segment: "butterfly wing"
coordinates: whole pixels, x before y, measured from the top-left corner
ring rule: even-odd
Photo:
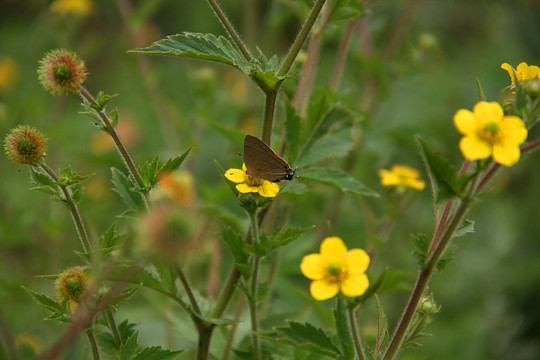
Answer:
[[[294,172],[285,160],[278,155],[264,142],[256,137],[247,134],[244,141],[244,160],[248,175],[254,178],[268,180],[266,181],[278,182],[281,180],[293,180]]]

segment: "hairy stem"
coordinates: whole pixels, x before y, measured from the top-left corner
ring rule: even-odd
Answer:
[[[359,332],[356,316],[356,308],[350,307],[348,309],[349,320],[352,332],[353,343],[356,355],[359,360],[364,360],[365,358],[364,352],[362,347],[362,343]]]
[[[86,331],[86,335],[92,352],[92,356],[94,360],[100,360],[100,356],[99,351],[96,340],[95,335],[92,329],[91,328],[87,330]]]
[[[251,323],[252,342],[255,360],[261,360],[262,356],[259,338],[257,334],[258,330],[258,315],[257,311],[258,293],[258,278],[260,259],[258,256],[253,256],[252,271],[250,285],[250,296],[248,297]],[[250,213],[251,227],[253,240],[251,241],[256,245],[259,241],[258,232],[257,215],[255,210],[254,212]]]

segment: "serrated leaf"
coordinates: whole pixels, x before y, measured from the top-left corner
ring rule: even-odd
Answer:
[[[247,264],[248,256],[244,249],[245,244],[241,236],[228,227],[224,227],[222,231],[222,236],[224,244],[227,249],[231,254],[235,260],[235,264]]]
[[[117,247],[119,242],[120,236],[116,234],[116,229],[117,223],[115,220],[107,230],[101,237],[101,244],[102,248],[107,249]]]
[[[297,239],[307,232],[311,230],[316,226],[313,226],[288,228],[284,231],[273,235],[271,239],[271,245],[272,249],[274,249],[285,245]]]
[[[325,184],[336,188],[346,193],[351,193],[359,195],[379,197],[377,193],[361,183],[342,170],[333,168],[311,167],[301,171],[298,175],[299,178],[313,181]]]
[[[154,42],[150,47],[132,50],[128,51],[133,53],[163,55],[169,55],[213,61],[233,66],[248,74],[252,68],[252,65],[247,64],[242,56],[228,40],[221,36],[217,37],[211,34],[185,32],[181,34],[171,35],[164,39]]]
[[[21,287],[30,294],[41,306],[50,311],[54,312],[58,312],[62,313],[63,309],[62,305],[57,302],[46,295],[44,294],[33,291],[23,286]]]
[[[170,359],[183,352],[182,350],[173,351],[164,349],[160,346],[154,346],[145,348],[135,356],[132,360],[163,360]]]
[[[379,353],[386,345],[389,339],[388,326],[388,321],[383,308],[379,301],[378,296],[375,296],[376,303],[377,307],[377,330],[376,349],[376,353]]]
[[[144,183],[148,187],[153,187],[157,183],[158,179],[158,170],[160,166],[159,161],[159,155],[155,155],[150,161],[146,161],[142,166],[138,167],[139,172]]]
[[[84,188],[81,183],[78,183],[70,186],[68,191],[70,191],[73,200],[75,204],[79,204],[82,199],[84,192]]]
[[[276,328],[276,332],[266,337],[272,340],[276,341],[329,356],[334,357],[334,358],[342,354],[330,338],[323,330],[308,323],[302,324],[295,322],[289,322],[289,327]]]
[[[111,168],[112,176],[112,181],[114,186],[113,190],[119,194],[122,199],[129,209],[136,212],[145,209],[145,205],[144,200],[142,194],[134,190],[136,186],[129,180],[130,179],[117,169],[113,167]]]
[[[49,186],[36,186],[29,189],[32,190],[39,191],[45,193],[49,195],[54,195],[58,196],[59,194],[58,189],[56,186],[53,188]]]
[[[333,312],[336,329],[337,333],[337,337],[341,346],[342,352],[344,359],[354,359],[354,355],[353,342],[351,336],[351,329],[349,323],[347,312],[347,305],[342,296],[338,296],[337,305]]]
[[[111,100],[116,97],[120,95],[116,94],[110,95],[104,93],[103,91],[99,91],[95,99],[98,105],[99,106],[92,106],[92,108],[94,108],[99,111],[103,110],[107,103],[111,101]]]
[[[445,250],[443,254],[437,263],[435,267],[437,271],[441,271],[449,264],[451,260],[453,260],[457,246],[454,244],[450,244]]]
[[[332,157],[341,157],[347,155],[350,150],[354,147],[354,142],[351,137],[351,127],[350,125],[338,130],[327,133],[316,141],[307,153],[300,158],[297,166],[301,167]]]
[[[111,123],[114,128],[117,128],[118,123],[119,119],[119,113],[116,109],[109,112],[108,116]]]
[[[430,148],[426,142],[421,137],[416,136],[416,141],[421,151],[422,156],[428,168],[428,174],[433,184],[436,185],[435,191],[438,202],[452,197],[461,195],[460,183],[458,181],[456,170],[449,160],[434,150]]]
[[[429,248],[429,241],[425,234],[419,234],[417,235],[411,235],[411,240],[415,248],[413,255],[417,258],[417,262],[420,268],[424,268],[425,262]]]
[[[180,167],[187,157],[192,149],[193,149],[193,145],[192,145],[182,154],[173,158],[168,159],[166,163],[162,166],[159,168],[158,175],[165,172],[172,172],[176,171]]]
[[[474,233],[474,228],[475,222],[468,219],[464,219],[463,221],[455,231],[452,237],[455,238],[466,235],[466,234],[470,233]]]

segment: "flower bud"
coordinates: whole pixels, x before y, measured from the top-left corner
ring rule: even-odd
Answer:
[[[62,301],[66,301],[78,303],[81,299],[87,287],[87,273],[81,266],[75,266],[67,269],[59,275],[55,282],[55,286],[58,299]]]
[[[11,130],[4,140],[4,149],[6,155],[10,161],[20,164],[30,164],[35,162],[41,158],[44,155],[46,140],[45,136],[35,128],[25,125],[19,125],[19,126]]]
[[[525,83],[524,88],[525,92],[530,96],[533,98],[537,98],[540,97],[540,78],[536,78],[530,80]]]
[[[62,95],[72,93],[78,93],[80,87],[86,79],[87,74],[84,62],[80,59],[76,53],[63,49],[51,50],[40,62],[38,70],[38,76],[40,82],[45,89],[53,95]]]

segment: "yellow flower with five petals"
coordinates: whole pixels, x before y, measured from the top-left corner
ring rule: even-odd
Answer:
[[[525,141],[528,133],[523,121],[518,116],[505,116],[501,105],[495,102],[478,102],[474,107],[472,112],[465,109],[458,110],[454,116],[454,123],[458,131],[464,135],[459,144],[460,149],[465,158],[470,161],[487,158],[492,156],[494,161],[505,166],[510,166],[516,163],[520,157],[520,150],[519,145]]]
[[[226,171],[225,176],[227,179],[235,183],[237,183],[236,188],[240,193],[257,193],[264,197],[275,197],[279,191],[279,187],[276,183],[272,182],[262,179],[257,179],[253,178],[247,174],[245,164],[243,164],[241,169],[236,169],[232,168]]]
[[[360,249],[352,249],[348,251],[341,238],[337,237],[328,237],[322,243],[320,249],[320,253],[309,254],[304,257],[300,266],[302,272],[305,276],[313,281],[310,286],[310,293],[317,300],[326,300],[336,295],[340,290],[343,295],[350,297],[356,297],[361,295],[369,288],[369,280],[365,273],[370,263],[370,258],[364,250]]]
[[[516,79],[518,83],[525,80],[530,80],[536,78],[540,78],[540,67],[533,65],[529,65],[523,62],[518,65],[516,69],[507,63],[502,63],[501,68],[507,71],[511,79],[512,86],[516,86]]]
[[[399,189],[409,188],[421,191],[425,188],[425,182],[419,178],[421,175],[419,171],[413,168],[404,165],[398,164],[394,164],[390,170],[384,169],[380,169],[378,173],[381,179],[381,184],[384,186],[395,186]]]

